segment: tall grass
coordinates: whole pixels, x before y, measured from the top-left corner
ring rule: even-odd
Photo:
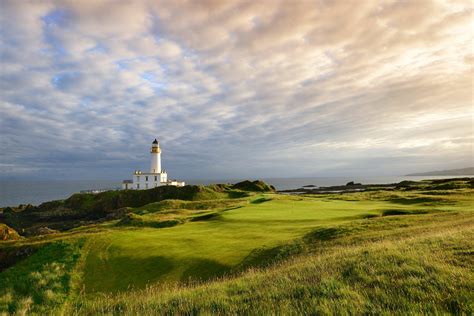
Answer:
[[[80,256],[80,249],[82,245],[82,239],[77,242],[71,243],[60,241],[51,243],[39,248],[34,254],[10,268],[0,274],[0,312],[23,314],[27,312],[34,313],[45,313],[57,308],[61,307],[69,295],[71,288],[71,273],[76,263]]]

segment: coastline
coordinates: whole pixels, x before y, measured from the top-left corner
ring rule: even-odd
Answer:
[[[120,185],[120,180],[36,180],[32,181],[20,180],[8,180],[4,179],[0,181],[0,207],[14,206],[22,204],[28,204],[37,205],[52,200],[65,199],[74,193],[78,193],[84,190],[90,190],[117,189]],[[312,185],[316,188],[335,186],[342,186],[351,181],[355,183],[361,183],[365,185],[378,184],[380,185],[398,183],[405,180],[411,180],[416,181],[432,179],[441,179],[471,177],[467,175],[463,176],[391,176],[369,177],[358,176],[318,177],[269,178],[262,177],[262,180],[275,186],[278,191],[293,190]],[[206,185],[220,183],[235,183],[246,179],[185,179],[186,183],[194,185]]]

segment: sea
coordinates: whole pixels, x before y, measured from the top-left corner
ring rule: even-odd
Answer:
[[[112,190],[121,188],[121,180],[34,180],[30,181],[20,180],[0,180],[0,207],[15,206],[22,204],[27,204],[38,205],[44,202],[53,200],[64,199],[75,193],[85,190]],[[277,190],[283,190],[300,188],[306,185],[322,186],[343,185],[350,181],[365,184],[376,184],[397,183],[404,180],[409,180],[438,179],[464,177],[470,176],[395,176],[373,177],[347,177],[317,177],[295,178],[263,178],[264,181],[275,186]],[[244,179],[227,179],[195,180],[185,180],[187,184],[199,184],[204,185],[216,183],[236,183]]]

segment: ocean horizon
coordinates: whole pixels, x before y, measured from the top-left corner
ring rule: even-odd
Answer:
[[[15,206],[22,204],[27,204],[38,205],[44,202],[54,200],[65,199],[74,193],[78,193],[83,190],[112,190],[121,188],[121,180],[10,180],[4,179],[0,181],[0,207]],[[465,174],[465,176],[391,176],[369,177],[348,176],[344,177],[305,177],[283,178],[261,178],[266,182],[273,185],[278,190],[296,189],[306,185],[323,186],[343,185],[350,181],[366,184],[379,184],[396,183],[405,180],[413,180],[436,179],[468,177],[473,177]],[[235,183],[246,179],[191,179],[186,181],[186,184],[201,185],[205,185],[217,183]]]

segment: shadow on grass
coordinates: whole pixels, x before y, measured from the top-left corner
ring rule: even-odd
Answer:
[[[242,206],[235,206],[237,207],[233,207],[227,208],[217,212],[209,213],[193,217],[189,220],[192,222],[203,221],[209,220],[213,220],[222,219],[221,213],[232,210],[238,209],[244,207]]]
[[[337,227],[330,227],[326,228],[320,228],[316,229],[309,233],[304,236],[304,240],[308,242],[319,241],[325,241],[334,239],[346,234],[347,230],[343,228]]]
[[[130,213],[115,225],[120,226],[140,227],[161,228],[166,228],[175,226],[183,223],[184,222],[177,219],[159,221],[146,219],[142,216]]]
[[[365,226],[353,225],[340,225],[342,226],[330,227],[319,227],[308,233],[302,238],[307,244],[312,243],[332,240],[346,236],[354,234],[367,229]],[[379,217],[376,214],[375,217]]]
[[[135,288],[143,288],[147,285],[159,280],[162,276],[172,271],[175,267],[174,262],[170,259],[163,256],[152,256],[143,258],[127,256],[122,256],[118,257],[112,257],[105,261],[101,262],[88,272],[85,276],[86,292],[93,293],[101,292],[105,293],[112,292],[119,292],[129,290]]]
[[[231,270],[230,266],[225,265],[213,260],[197,258],[193,258],[190,260],[192,263],[183,273],[180,280],[181,282],[198,281],[206,281],[217,278],[223,276]]]
[[[267,198],[263,197],[261,198],[256,199],[250,202],[253,204],[260,204],[265,202],[273,200],[271,198]]]
[[[242,191],[238,191],[232,190],[233,191],[229,191],[228,194],[229,198],[242,198],[250,196],[251,195],[247,192]]]
[[[415,198],[394,198],[387,200],[392,203],[405,205],[422,204],[426,204],[428,203],[433,204],[446,203],[447,201],[443,199],[439,198],[423,197],[419,197]]]
[[[238,266],[233,269],[233,271],[241,271],[247,269],[251,267],[265,267],[277,262],[284,260],[294,255],[300,254],[304,252],[306,248],[305,242],[301,240],[298,240],[291,243],[278,246],[270,248],[260,248],[252,250],[249,254]]]
[[[222,216],[218,213],[216,212],[214,213],[210,213],[198,216],[196,216],[190,219],[191,222],[203,221],[210,220],[215,220]]]
[[[391,210],[386,210],[382,211],[382,216],[387,216],[406,215],[425,214],[431,213],[433,213],[426,210],[409,210],[393,209],[389,209]]]

